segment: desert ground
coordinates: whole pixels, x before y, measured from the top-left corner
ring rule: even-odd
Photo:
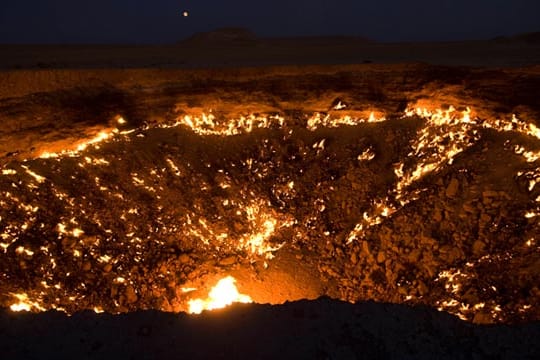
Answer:
[[[0,61],[0,69],[42,69],[151,68],[173,69],[182,68],[209,68],[281,65],[304,65],[323,64],[327,65],[375,63],[382,64],[411,63],[427,63],[435,65],[486,67],[517,67],[537,65],[540,58],[540,42],[538,33],[488,40],[443,42],[443,43],[380,43],[361,38],[349,37],[258,38],[247,30],[231,28],[199,34],[171,45],[33,45],[0,45],[3,55]]]
[[[12,358],[37,358],[54,354],[61,358],[130,357],[255,358],[397,358],[534,358],[539,355],[540,253],[540,45],[533,36],[469,42],[403,44],[382,44],[354,38],[258,39],[217,37],[213,34],[170,45],[153,46],[73,45],[58,46],[1,45],[0,68],[0,293],[2,346]],[[257,304],[241,304],[218,311],[189,314],[194,299],[204,299],[213,285],[224,276],[234,276],[239,291]]]

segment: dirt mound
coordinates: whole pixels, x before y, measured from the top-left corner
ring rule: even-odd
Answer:
[[[412,307],[400,305],[364,303],[354,305],[326,299],[312,301],[300,301],[279,306],[261,305],[239,305],[225,311],[206,313],[196,317],[152,311],[143,311],[115,316],[109,314],[79,313],[69,317],[55,311],[42,314],[11,314],[0,309],[0,326],[2,330],[0,341],[4,356],[9,359],[38,358],[84,359],[89,358],[112,359],[124,358],[197,359],[223,358],[246,359],[342,359],[370,358],[395,359],[454,359],[475,358],[534,359],[540,357],[540,323],[517,326],[477,326],[465,323],[447,315],[424,307]]]

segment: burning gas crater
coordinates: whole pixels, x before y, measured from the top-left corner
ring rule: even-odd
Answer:
[[[294,286],[311,286],[286,281],[267,283],[263,276],[278,266],[287,253],[302,266],[316,273],[321,292],[348,301],[374,300],[427,305],[479,322],[511,322],[540,317],[532,305],[540,300],[538,284],[540,189],[540,128],[511,115],[495,119],[479,119],[472,110],[410,108],[400,115],[372,115],[365,119],[342,115],[346,106],[340,102],[333,112],[291,119],[278,115],[251,115],[237,119],[219,119],[211,114],[179,117],[177,123],[129,130],[109,129],[66,150],[42,153],[40,157],[6,164],[0,171],[0,302],[13,310],[41,311],[56,309],[72,313],[85,308],[116,313],[141,309],[198,312],[224,307],[234,302],[283,302],[269,291],[264,295],[251,284],[259,276],[264,286],[279,290]]]

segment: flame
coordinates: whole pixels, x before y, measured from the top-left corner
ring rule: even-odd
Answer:
[[[412,149],[408,156],[419,160],[415,168],[411,171],[407,173],[403,173],[403,164],[401,164],[395,169],[395,173],[399,180],[396,188],[398,193],[426,175],[440,168],[441,165],[445,163],[451,164],[454,158],[477,140],[477,132],[472,131],[472,126],[477,123],[471,119],[471,109],[469,108],[461,112],[450,106],[447,110],[437,109],[431,111],[424,108],[408,109],[405,112],[405,117],[417,116],[426,120],[426,125],[419,131],[418,136],[411,145]]]
[[[188,312],[192,314],[199,314],[205,310],[211,310],[220,309],[229,306],[234,303],[251,303],[252,301],[251,297],[244,294],[240,294],[235,285],[236,279],[231,276],[227,276],[219,281],[209,292],[207,299],[193,299],[188,302],[189,308]]]
[[[257,128],[261,128],[282,127],[284,123],[284,119],[281,115],[260,116],[252,114],[225,121],[220,121],[212,114],[203,113],[199,116],[194,116],[186,115],[178,120],[173,126],[180,125],[184,125],[190,128],[194,132],[199,135],[207,135],[230,136],[251,132]]]
[[[109,128],[100,131],[98,134],[93,137],[79,142],[71,149],[65,149],[58,152],[50,151],[44,151],[37,157],[44,159],[57,158],[65,156],[70,157],[77,157],[81,152],[85,150],[90,146],[98,146],[98,144],[113,137],[115,133],[119,133],[118,129],[114,128]],[[125,132],[119,132],[122,134]]]
[[[174,127],[180,125],[186,126],[199,135],[233,136],[252,132],[254,129],[283,128],[285,124],[285,119],[280,115],[267,115],[269,116],[250,114],[236,118],[225,120],[219,120],[211,113],[203,113],[199,116],[185,115],[178,118],[175,124],[168,126],[165,125],[161,127]],[[313,131],[320,127],[333,128],[345,125],[354,126],[363,123],[373,123],[386,121],[385,117],[371,112],[367,119],[354,117],[350,115],[344,115],[335,119],[331,114],[314,113],[307,121],[306,128],[311,131]],[[346,106],[339,103],[340,107],[335,109],[342,109]]]
[[[36,173],[28,168],[28,167],[24,165],[20,166],[25,169],[26,173],[32,177],[39,183],[43,183],[46,179],[46,178]]]
[[[330,128],[334,128],[345,125],[351,126],[355,126],[364,123],[374,123],[386,121],[385,116],[377,117],[374,112],[371,112],[367,120],[362,118],[357,118],[347,115],[338,118],[334,118],[329,114],[325,114],[317,113],[308,119],[307,124],[307,129],[311,131],[315,131],[316,129],[321,127]]]
[[[269,241],[276,231],[283,228],[290,227],[293,223],[290,218],[276,213],[268,204],[263,201],[250,201],[252,202],[239,204],[236,215],[245,215],[245,219],[250,231],[235,237],[230,233],[223,230],[216,231],[213,223],[203,217],[199,217],[197,221],[192,221],[188,214],[186,224],[188,234],[197,238],[205,245],[224,246],[232,246],[238,250],[244,251],[248,251],[250,255],[256,255],[263,256],[267,259],[273,259],[273,253],[281,248],[285,244],[271,244]]]
[[[30,311],[34,310],[41,311],[45,311],[45,307],[44,309],[39,302],[34,301],[30,300],[27,294],[23,293],[19,293],[15,294],[11,294],[17,299],[17,302],[11,305],[10,304],[10,309],[15,312],[26,311]]]
[[[536,125],[519,120],[516,115],[512,115],[510,119],[481,119],[476,116],[473,110],[467,107],[461,112],[451,105],[446,109],[437,108],[429,109],[422,107],[409,107],[405,110],[403,118],[417,117],[424,120],[424,124],[417,133],[416,137],[410,144],[411,149],[408,155],[408,159],[414,159],[413,167],[406,168],[405,163],[401,162],[395,165],[394,170],[397,182],[389,197],[373,204],[372,209],[363,213],[360,220],[350,232],[347,238],[347,245],[359,239],[364,231],[371,226],[377,225],[400,209],[394,205],[398,203],[402,207],[415,200],[422,190],[411,190],[413,184],[418,182],[426,176],[439,170],[445,164],[451,165],[456,157],[478,141],[480,137],[479,129],[492,129],[503,132],[515,132],[528,136],[540,139],[540,130]],[[357,125],[364,120],[354,120],[347,116],[337,120],[331,120],[329,115],[323,117],[318,113],[308,121],[308,129],[315,130],[318,126],[335,127],[341,125]],[[540,151],[528,151],[522,146],[515,146],[514,151],[517,155],[521,155],[528,163],[536,163],[540,158]],[[540,179],[538,168],[517,174],[529,178],[529,191],[533,190]],[[369,149],[358,156],[358,160],[363,161],[373,159],[375,155]],[[372,114],[367,122],[375,122],[384,121],[385,117],[377,118]],[[527,218],[537,216],[537,212],[530,212],[526,213]]]
[[[340,101],[337,102],[339,103],[334,106],[334,110],[339,110],[343,109],[347,107],[348,106]]]

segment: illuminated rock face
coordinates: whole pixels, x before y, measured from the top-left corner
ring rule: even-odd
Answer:
[[[328,105],[327,110],[299,112],[246,112],[240,116],[191,110],[189,115],[177,108],[173,119],[153,124],[133,124],[127,116],[112,115],[106,129],[96,129],[64,148],[42,146],[33,156],[3,162],[0,175],[0,270],[1,304],[16,310],[39,311],[54,308],[72,312],[84,309],[118,312],[149,308],[174,311],[213,309],[204,300],[218,279],[233,274],[240,289],[236,301],[280,302],[308,296],[327,294],[348,301],[369,300],[428,305],[477,322],[513,322],[540,318],[535,305],[540,297],[538,285],[540,190],[540,133],[537,122],[505,112],[491,117],[489,111],[459,105],[440,107],[437,102],[416,101],[393,113],[377,107],[354,110],[355,104],[342,100]],[[264,277],[284,267],[291,277]]]

